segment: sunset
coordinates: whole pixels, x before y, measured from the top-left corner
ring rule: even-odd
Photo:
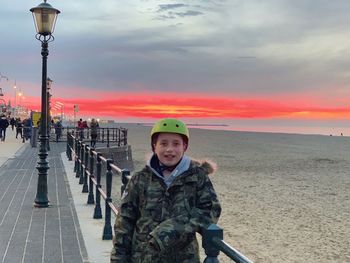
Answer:
[[[271,100],[260,98],[232,98],[221,96],[210,96],[209,94],[200,96],[171,93],[157,93],[156,95],[120,92],[114,94],[110,93],[104,98],[89,99],[85,98],[74,98],[70,99],[60,98],[53,98],[51,104],[58,102],[63,103],[65,114],[72,115],[74,105],[79,105],[79,115],[84,116],[91,116],[91,110],[93,109],[94,114],[100,118],[124,119],[129,117],[134,118],[151,118],[155,119],[165,117],[197,118],[203,122],[207,122],[211,119],[222,119],[224,123],[226,119],[244,118],[251,119],[276,118],[322,120],[345,120],[350,118],[350,107],[331,107],[327,105],[312,105],[304,101],[297,102],[284,98]],[[22,104],[33,110],[39,111],[40,107],[39,98],[31,97],[26,97]],[[91,97],[101,97],[101,94],[91,94]],[[52,109],[59,112],[61,109]]]

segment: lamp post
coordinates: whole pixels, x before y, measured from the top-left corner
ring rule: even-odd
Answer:
[[[50,115],[51,107],[51,96],[52,96],[50,92],[52,83],[53,81],[49,78],[47,78],[47,107],[46,105],[47,113],[47,135],[48,133],[47,148],[49,152],[50,150],[50,139],[51,121],[51,113]]]
[[[21,89],[18,93],[18,106],[21,106],[21,99],[23,95],[23,92],[22,94]]]
[[[21,117],[22,110],[21,101],[23,94],[21,91],[21,89],[18,93],[17,91],[17,96],[18,96],[16,104],[17,105],[16,108],[17,108],[16,111],[18,116]]]
[[[15,92],[14,97],[14,107],[18,106],[16,104],[18,103],[16,102],[17,100],[17,90],[16,81],[15,79],[15,83],[13,87]]]
[[[2,79],[6,79],[4,80],[8,81],[8,77],[5,76],[0,73],[0,82],[1,80]],[[1,87],[0,90],[0,96],[3,96],[3,92]],[[3,101],[4,101],[4,106],[6,109],[6,103],[4,99],[0,99]],[[0,114],[2,114],[2,110],[3,111],[1,107],[1,111]]]
[[[51,98],[51,96],[52,96],[50,92],[51,88],[51,86],[53,82],[50,78],[47,78],[47,112],[48,122],[50,122],[51,118],[50,114],[51,106],[50,102]]]
[[[48,43],[54,40],[53,33],[57,17],[60,11],[54,8],[44,0],[44,2],[35,7],[30,9],[33,15],[35,25],[37,33],[35,38],[41,42],[42,68],[42,78],[41,101],[41,113],[40,136],[39,138],[40,142],[40,147],[38,155],[39,156],[39,160],[37,164],[38,176],[38,180],[36,197],[34,203],[34,207],[48,207],[49,205],[48,195],[47,178],[49,166],[47,159],[48,154],[47,149],[48,136],[47,135],[47,57],[49,53],[48,50]]]

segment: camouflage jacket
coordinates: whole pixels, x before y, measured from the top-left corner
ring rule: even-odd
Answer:
[[[133,175],[125,190],[122,200],[120,212],[115,220],[114,231],[113,248],[111,254],[111,262],[128,263],[199,263],[198,244],[194,233],[201,232],[201,228],[217,222],[221,212],[221,207],[208,174],[213,172],[213,167],[207,162],[202,163],[191,161],[190,168],[177,177],[168,188],[163,180],[155,175],[147,165],[143,170]]]

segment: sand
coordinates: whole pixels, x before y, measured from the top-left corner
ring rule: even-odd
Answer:
[[[350,262],[350,138],[346,137],[242,132],[191,129],[190,147],[187,155],[197,159],[209,159],[217,163],[218,169],[211,178],[222,205],[223,211],[218,225],[224,229],[224,240],[255,262]],[[150,127],[122,124],[129,129],[129,142],[132,146],[133,156],[136,169],[141,169],[150,153],[149,135]],[[221,253],[219,262],[233,262]]]

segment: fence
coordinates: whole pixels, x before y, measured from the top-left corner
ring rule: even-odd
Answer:
[[[108,159],[103,156],[71,133],[68,131],[66,153],[69,161],[74,161],[74,171],[79,179],[79,184],[83,185],[82,193],[88,193],[87,204],[95,204],[93,219],[102,219],[101,196],[105,201],[105,219],[102,240],[111,240],[113,237],[111,221],[111,213],[118,214],[118,208],[113,204],[111,195],[112,193],[112,181],[113,173],[121,176],[121,188],[120,192],[122,194],[130,177],[130,171],[128,170],[119,168],[112,159]],[[237,250],[226,243],[223,239],[223,229],[212,223],[208,228],[202,230],[202,245],[205,251],[206,257],[203,263],[219,263],[218,256],[220,251],[224,253],[236,263],[251,263],[251,261]],[[101,180],[102,166],[106,167],[106,192],[102,189]],[[94,194],[95,187],[95,196]]]
[[[111,144],[119,146],[127,145],[127,134],[128,130],[124,128],[120,127],[121,128],[115,128],[108,127],[104,128],[97,128],[97,135],[96,142],[105,144],[108,148]],[[78,138],[82,141],[87,141],[91,140],[91,129],[89,128],[80,129],[73,127],[68,126],[60,128],[60,135],[58,139],[55,128],[50,127],[49,132],[49,137],[50,141],[61,141],[66,142],[68,139],[68,133],[69,133]],[[37,129],[36,127],[32,129]],[[38,131],[35,132],[38,134]]]

